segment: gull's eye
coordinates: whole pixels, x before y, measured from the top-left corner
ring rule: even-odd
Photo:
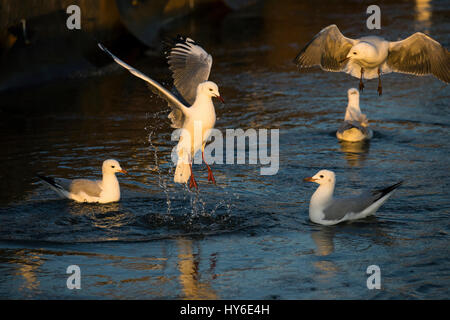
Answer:
[[[320,174],[320,178],[323,178],[325,176],[321,175]]]
[[[111,168],[115,168],[115,166],[111,166]]]
[[[213,91],[212,87],[211,89],[210,87],[209,91]]]
[[[358,53],[354,52],[352,53],[355,55]]]

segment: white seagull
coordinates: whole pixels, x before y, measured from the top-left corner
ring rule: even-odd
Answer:
[[[318,224],[327,225],[334,225],[344,221],[361,219],[374,214],[383,203],[390,197],[394,190],[402,184],[402,182],[393,185],[382,189],[376,189],[371,191],[367,191],[353,198],[334,198],[333,194],[335,186],[335,176],[334,172],[327,170],[321,170],[315,176],[303,179],[307,181],[318,183],[320,185],[310,199],[309,216],[311,221]]]
[[[359,106],[359,93],[357,89],[353,88],[348,90],[348,104],[346,110],[344,121],[336,133],[337,139],[350,142],[354,142],[371,139],[373,135],[373,133],[369,126],[368,120],[365,114],[362,113]]]
[[[192,160],[198,150],[202,149],[202,157],[208,169],[208,181],[215,182],[211,169],[204,159],[204,148],[216,121],[215,109],[212,100],[213,96],[223,102],[217,86],[214,82],[208,80],[212,64],[212,57],[201,47],[189,38],[184,38],[179,36],[167,56],[175,87],[182,98],[177,97],[157,82],[124,62],[115,56],[101,44],[98,44],[101,49],[112,57],[116,63],[127,69],[131,73],[149,83],[152,90],[167,101],[172,110],[168,117],[172,123],[172,127],[182,129],[177,147],[177,154],[178,158],[174,178],[175,183],[186,183],[190,177],[189,187],[198,188],[192,170]],[[201,137],[194,137],[194,128],[201,128]]]
[[[335,24],[323,29],[301,50],[293,62],[300,68],[305,68],[319,65],[323,70],[337,72],[342,71],[360,79],[359,90],[364,89],[363,79],[372,79],[378,77],[378,94],[382,95],[381,75],[392,72],[407,73],[417,75],[425,75],[432,74],[448,84],[450,77],[450,54],[442,45],[430,37],[420,32],[415,33],[406,39],[399,41],[389,41],[377,36],[368,36],[357,39],[351,39],[344,36]]]
[[[46,177],[41,175],[36,175],[42,180],[61,196],[61,197],[71,199],[77,202],[104,203],[116,202],[120,200],[120,189],[118,180],[115,173],[119,172],[125,174],[128,172],[122,169],[118,161],[111,159],[104,161],[102,167],[102,180],[77,179],[73,180],[67,179]]]

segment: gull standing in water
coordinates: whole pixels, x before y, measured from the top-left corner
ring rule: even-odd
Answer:
[[[372,79],[378,77],[378,94],[382,95],[381,75],[392,72],[407,73],[417,75],[425,75],[432,74],[439,79],[447,83],[450,81],[450,54],[441,44],[425,34],[418,32],[403,40],[391,42],[377,36],[369,36],[356,39],[351,39],[344,36],[335,24],[323,29],[302,49],[293,61],[300,69],[319,65],[323,70],[337,72],[345,72],[360,79],[359,88],[360,92],[364,89],[363,79]]]
[[[390,197],[394,190],[402,184],[402,181],[391,186],[381,189],[375,189],[371,191],[367,191],[356,197],[348,198],[334,198],[333,194],[335,186],[335,175],[333,171],[325,170],[321,170],[315,176],[303,179],[305,181],[314,182],[320,185],[310,199],[309,216],[311,221],[318,224],[327,225],[334,225],[344,221],[361,219],[374,214],[383,203]]]
[[[61,197],[71,199],[77,202],[102,203],[116,202],[120,200],[120,189],[118,180],[114,173],[119,172],[125,174],[128,172],[122,169],[118,161],[111,159],[104,161],[102,167],[102,180],[98,180],[76,179],[74,180],[58,178],[52,178],[40,175],[37,175],[38,177],[60,195]]]
[[[175,183],[186,183],[190,177],[189,187],[198,188],[192,169],[192,160],[198,150],[202,149],[202,157],[208,169],[208,181],[216,182],[209,166],[204,159],[204,148],[216,121],[215,109],[212,100],[213,96],[223,102],[217,86],[214,82],[208,80],[212,64],[212,57],[201,47],[189,38],[178,37],[167,56],[175,87],[182,98],[178,98],[156,81],[130,66],[118,58],[102,45],[98,44],[101,49],[113,58],[115,62],[125,68],[134,75],[148,82],[152,90],[167,101],[173,110],[168,116],[172,123],[172,128],[183,128],[177,147],[177,154],[178,158],[174,178]],[[201,139],[194,138],[194,127],[201,127]]]
[[[350,142],[354,142],[371,139],[373,135],[372,131],[369,127],[368,120],[365,114],[361,113],[359,105],[359,93],[357,89],[353,88],[348,90],[348,104],[345,115],[344,121],[336,133],[337,139]]]

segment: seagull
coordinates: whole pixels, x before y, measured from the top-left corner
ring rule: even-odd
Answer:
[[[212,57],[192,39],[179,36],[175,41],[167,56],[169,68],[172,72],[175,87],[181,97],[176,96],[156,81],[122,61],[114,55],[99,42],[98,46],[115,60],[114,61],[136,76],[148,82],[152,90],[167,101],[172,110],[168,117],[171,121],[173,128],[182,129],[176,149],[178,158],[174,178],[175,183],[185,183],[190,179],[189,188],[198,188],[192,169],[192,159],[200,148],[202,152],[202,158],[208,168],[208,180],[215,184],[215,180],[211,169],[204,157],[204,149],[216,121],[215,108],[211,98],[216,98],[225,103],[219,92],[217,84],[208,80],[212,64]],[[194,128],[200,128],[202,136],[198,139],[194,137]]]
[[[368,120],[365,114],[361,113],[359,105],[359,93],[357,89],[353,88],[348,90],[348,104],[345,115],[344,121],[336,133],[337,139],[350,142],[354,142],[371,139],[373,135],[372,131],[369,127]]]
[[[105,203],[116,202],[120,200],[120,189],[118,180],[115,173],[119,172],[127,175],[127,171],[122,169],[118,161],[111,159],[103,161],[102,170],[102,180],[75,179],[75,180],[48,177],[40,175],[36,175],[63,198],[67,198],[77,202],[100,203]]]
[[[323,29],[301,50],[293,62],[301,69],[318,65],[325,71],[338,72],[342,71],[360,79],[359,86],[361,92],[364,88],[363,79],[372,79],[378,77],[378,94],[382,95],[381,75],[393,72],[406,73],[417,75],[425,75],[432,74],[448,84],[450,77],[450,56],[448,51],[439,43],[427,35],[420,32],[415,33],[406,39],[398,41],[389,41],[377,36],[369,36],[356,39],[351,39],[344,36],[335,24]]]
[[[314,182],[320,185],[310,199],[309,214],[310,220],[315,223],[323,225],[334,225],[344,221],[361,219],[374,214],[383,203],[390,197],[394,190],[400,186],[402,182],[397,183],[391,186],[381,189],[376,189],[364,192],[357,197],[349,198],[334,198],[333,196],[335,185],[335,175],[333,171],[327,170],[321,170],[315,176],[303,179],[305,181]]]

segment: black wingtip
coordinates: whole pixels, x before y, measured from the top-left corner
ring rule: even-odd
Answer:
[[[55,180],[52,178],[44,176],[39,174],[35,174],[38,178],[52,185],[56,185]]]
[[[379,192],[379,198],[378,196],[377,200],[381,198],[387,194],[391,192],[403,184],[404,181],[402,180],[395,184],[390,186],[383,189],[376,190],[375,189],[374,194],[378,194]]]

